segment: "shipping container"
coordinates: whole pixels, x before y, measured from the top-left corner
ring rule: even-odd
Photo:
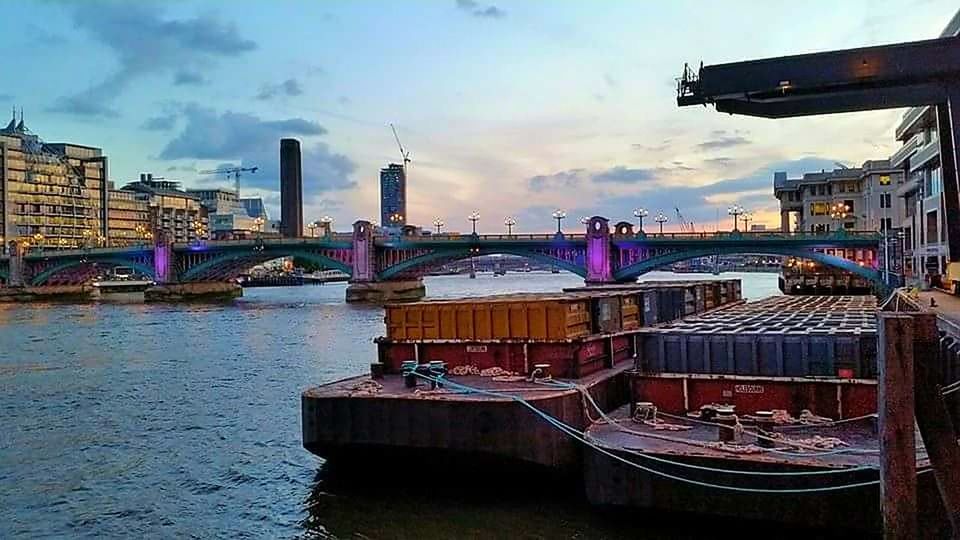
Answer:
[[[626,292],[620,296],[621,300],[621,327],[623,331],[639,328],[642,324],[642,317],[639,304],[640,300],[640,294],[635,292]]]
[[[592,333],[597,334],[602,334],[615,333],[621,331],[621,295],[600,295],[590,298],[592,326]]]
[[[590,298],[573,295],[562,296],[556,295],[506,295],[497,297],[488,297],[451,301],[432,301],[407,304],[392,304],[386,306],[387,337],[393,340],[417,341],[424,340],[485,340],[498,339],[563,340],[591,334]]]

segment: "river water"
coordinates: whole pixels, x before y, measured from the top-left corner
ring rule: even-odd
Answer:
[[[323,461],[301,448],[299,394],[306,387],[365,372],[376,353],[371,338],[383,334],[382,308],[344,304],[342,285],[247,289],[243,298],[228,304],[147,305],[136,302],[0,306],[0,539],[15,537],[424,538],[669,538],[680,532],[676,523],[646,524],[640,529],[633,519],[588,508],[578,494],[527,486],[512,486],[495,495],[477,493],[440,474],[431,476],[429,489],[410,490],[381,486],[331,484],[324,476]],[[473,281],[461,275],[426,279],[430,297],[449,297],[527,291],[553,291],[583,283],[576,275],[529,273],[499,277],[483,274]],[[742,279],[744,295],[752,300],[778,293],[776,274],[723,274]],[[647,279],[701,278],[654,272]]]

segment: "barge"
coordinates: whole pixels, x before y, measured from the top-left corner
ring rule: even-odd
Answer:
[[[442,300],[386,305],[385,336],[376,339],[379,357],[371,364],[371,373],[305,390],[302,395],[303,447],[317,455],[335,462],[363,461],[368,455],[383,459],[430,455],[451,465],[475,466],[479,461],[527,465],[561,471],[579,471],[582,449],[577,442],[545,423],[528,404],[581,431],[590,425],[590,415],[584,406],[585,394],[609,411],[629,402],[627,371],[633,369],[639,331],[647,324],[656,324],[742,302],[739,280],[707,280],[648,284],[612,289],[585,289],[553,294],[514,294],[455,300]],[[425,367],[442,362],[447,384],[435,389],[428,370],[412,380],[409,365]]]

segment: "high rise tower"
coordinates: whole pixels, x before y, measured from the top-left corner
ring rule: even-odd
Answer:
[[[381,219],[381,227],[400,227],[406,224],[407,217],[406,210],[406,178],[404,166],[392,163],[380,171]]]
[[[302,180],[300,142],[296,139],[286,138],[280,140],[280,169],[281,215],[280,232],[283,237],[303,237]]]

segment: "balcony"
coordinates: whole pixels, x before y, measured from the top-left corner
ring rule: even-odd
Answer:
[[[918,121],[927,119],[927,115],[928,113],[932,115],[934,111],[932,106],[925,106],[921,107],[915,107],[910,109],[905,113],[901,122],[895,131],[895,136],[897,140],[901,140],[904,136],[917,126]]]
[[[910,171],[911,173],[921,169],[926,165],[939,156],[939,139],[934,139],[919,149],[915,155],[911,158],[910,167]]]
[[[900,167],[907,159],[913,155],[922,144],[922,134],[918,133],[906,141],[903,146],[890,156],[890,166],[894,168]]]

